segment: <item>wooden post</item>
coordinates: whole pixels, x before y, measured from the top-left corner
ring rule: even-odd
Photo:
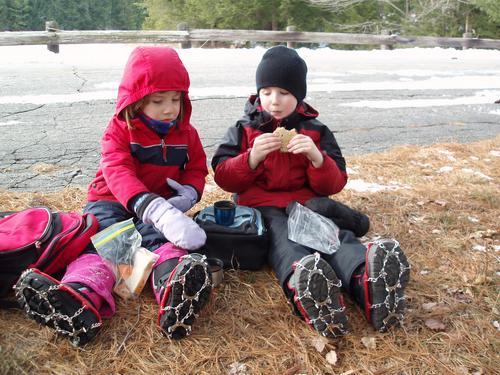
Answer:
[[[296,27],[294,26],[287,26],[286,29],[287,32],[294,32],[296,31]],[[291,41],[288,41],[287,43],[287,47],[290,48],[294,48],[296,47],[296,43]]]
[[[463,35],[464,40],[462,44],[462,49],[468,49],[472,47],[472,41],[473,35],[471,31],[470,30],[469,17],[469,13],[466,13],[465,20],[465,31]]]
[[[380,47],[381,50],[392,50],[393,48],[392,44],[381,44]],[[390,31],[386,29],[382,29],[381,31],[381,35],[391,35]]]
[[[463,38],[462,49],[467,49],[472,48],[473,42],[473,34],[470,32],[466,32],[464,33],[463,34]]]
[[[177,30],[180,31],[189,31],[189,27],[187,23],[186,22],[182,22],[177,25]],[[191,43],[188,39],[187,41],[183,42],[180,43],[180,46],[182,49],[191,48]]]
[[[58,31],[59,31],[59,27],[56,21],[46,21],[45,24],[45,31],[54,33]],[[47,44],[47,49],[52,52],[57,53],[59,53],[59,44],[55,43],[51,43]]]

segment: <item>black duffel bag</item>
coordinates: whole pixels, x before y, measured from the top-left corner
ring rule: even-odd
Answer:
[[[194,221],[204,229],[207,235],[207,241],[204,247],[196,251],[211,257],[220,258],[224,264],[224,268],[230,268],[248,270],[258,270],[267,263],[268,245],[269,247],[268,234],[263,222],[261,214],[258,210],[246,206],[236,205],[234,222],[229,226],[218,225],[215,221],[214,209],[213,205],[201,210],[194,215]]]

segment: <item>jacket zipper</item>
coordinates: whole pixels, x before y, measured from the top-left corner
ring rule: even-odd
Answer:
[[[165,162],[167,161],[167,148],[163,138],[161,140],[162,155],[164,163]]]

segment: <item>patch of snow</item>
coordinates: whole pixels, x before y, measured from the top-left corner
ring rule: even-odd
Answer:
[[[348,189],[360,192],[369,192],[373,193],[387,190],[392,191],[403,189],[411,189],[411,187],[407,185],[403,185],[396,183],[392,183],[389,185],[384,185],[373,183],[366,182],[360,179],[354,179],[352,180],[348,180],[347,184],[346,184],[345,188]]]
[[[347,103],[341,103],[340,106],[355,107],[363,107],[384,109],[395,108],[420,108],[425,107],[448,106],[462,105],[485,104],[493,103],[500,95],[500,91],[481,91],[472,96],[467,96],[452,98],[440,99],[442,98],[422,99],[398,100],[397,99],[385,100],[369,100]],[[397,89],[393,87],[387,88],[387,82],[385,88],[390,89]],[[423,90],[428,90],[428,88],[420,88]],[[367,83],[361,83],[366,87]],[[335,85],[335,90],[338,88]]]
[[[463,168],[462,171],[462,172],[476,176],[490,181],[494,179],[490,177],[479,171],[475,171],[471,169],[467,168]]]
[[[417,166],[424,167],[431,167],[433,166],[429,163],[423,163],[418,161],[412,160],[411,159],[410,163]]]
[[[453,167],[449,166],[444,166],[442,167],[436,172],[441,173],[447,173],[452,171],[453,169]]]
[[[442,154],[446,156],[448,160],[452,161],[456,161],[456,158],[452,155],[454,155],[454,153],[448,150],[438,150],[438,153]]]
[[[12,120],[4,122],[0,122],[0,126],[8,126],[22,123],[23,122]]]
[[[486,252],[486,248],[485,246],[476,244],[476,245],[473,246],[472,250],[479,252]]]
[[[10,96],[4,96],[0,97],[0,104],[10,104],[14,103],[25,104],[40,104],[63,103],[69,103],[87,101],[116,99],[117,91],[101,91],[85,92],[69,94],[64,94],[32,95]]]
[[[346,172],[349,174],[347,175],[355,174],[359,174],[359,172],[354,169],[353,169],[349,167],[347,167]]]

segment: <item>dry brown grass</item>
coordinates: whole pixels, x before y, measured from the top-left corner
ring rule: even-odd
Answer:
[[[312,345],[318,335],[292,314],[270,270],[256,272],[231,271],[225,274],[225,283],[217,289],[209,305],[195,324],[192,336],[178,342],[168,341],[155,326],[157,308],[150,290],[145,291],[139,300],[127,303],[119,301],[117,316],[106,321],[98,337],[83,349],[77,349],[45,327],[41,327],[18,311],[0,311],[0,373],[77,374],[382,374],[499,374],[499,329],[494,322],[499,320],[499,216],[500,137],[471,144],[442,144],[425,147],[409,146],[396,148],[388,152],[349,158],[347,163],[359,172],[350,178],[383,184],[395,181],[410,188],[376,193],[344,191],[337,198],[369,214],[373,224],[369,236],[390,235],[398,238],[412,265],[412,277],[407,293],[409,308],[404,327],[379,335],[367,325],[360,312],[347,298],[351,335],[336,341],[330,341],[321,353]],[[84,190],[67,189],[55,194],[0,192],[0,210],[20,209],[29,206],[44,204],[60,210],[81,210],[85,200]],[[202,206],[228,195],[215,188],[209,180],[210,191],[204,196]],[[445,325],[441,330],[430,329],[425,322],[430,317]],[[367,349],[360,340],[364,337],[375,337],[376,348]],[[333,350],[337,353],[338,361],[334,366],[326,362],[326,353]],[[453,167],[453,171],[437,173],[444,165]],[[474,171],[487,175],[490,179],[477,175]],[[229,370],[240,365],[240,372]]]

